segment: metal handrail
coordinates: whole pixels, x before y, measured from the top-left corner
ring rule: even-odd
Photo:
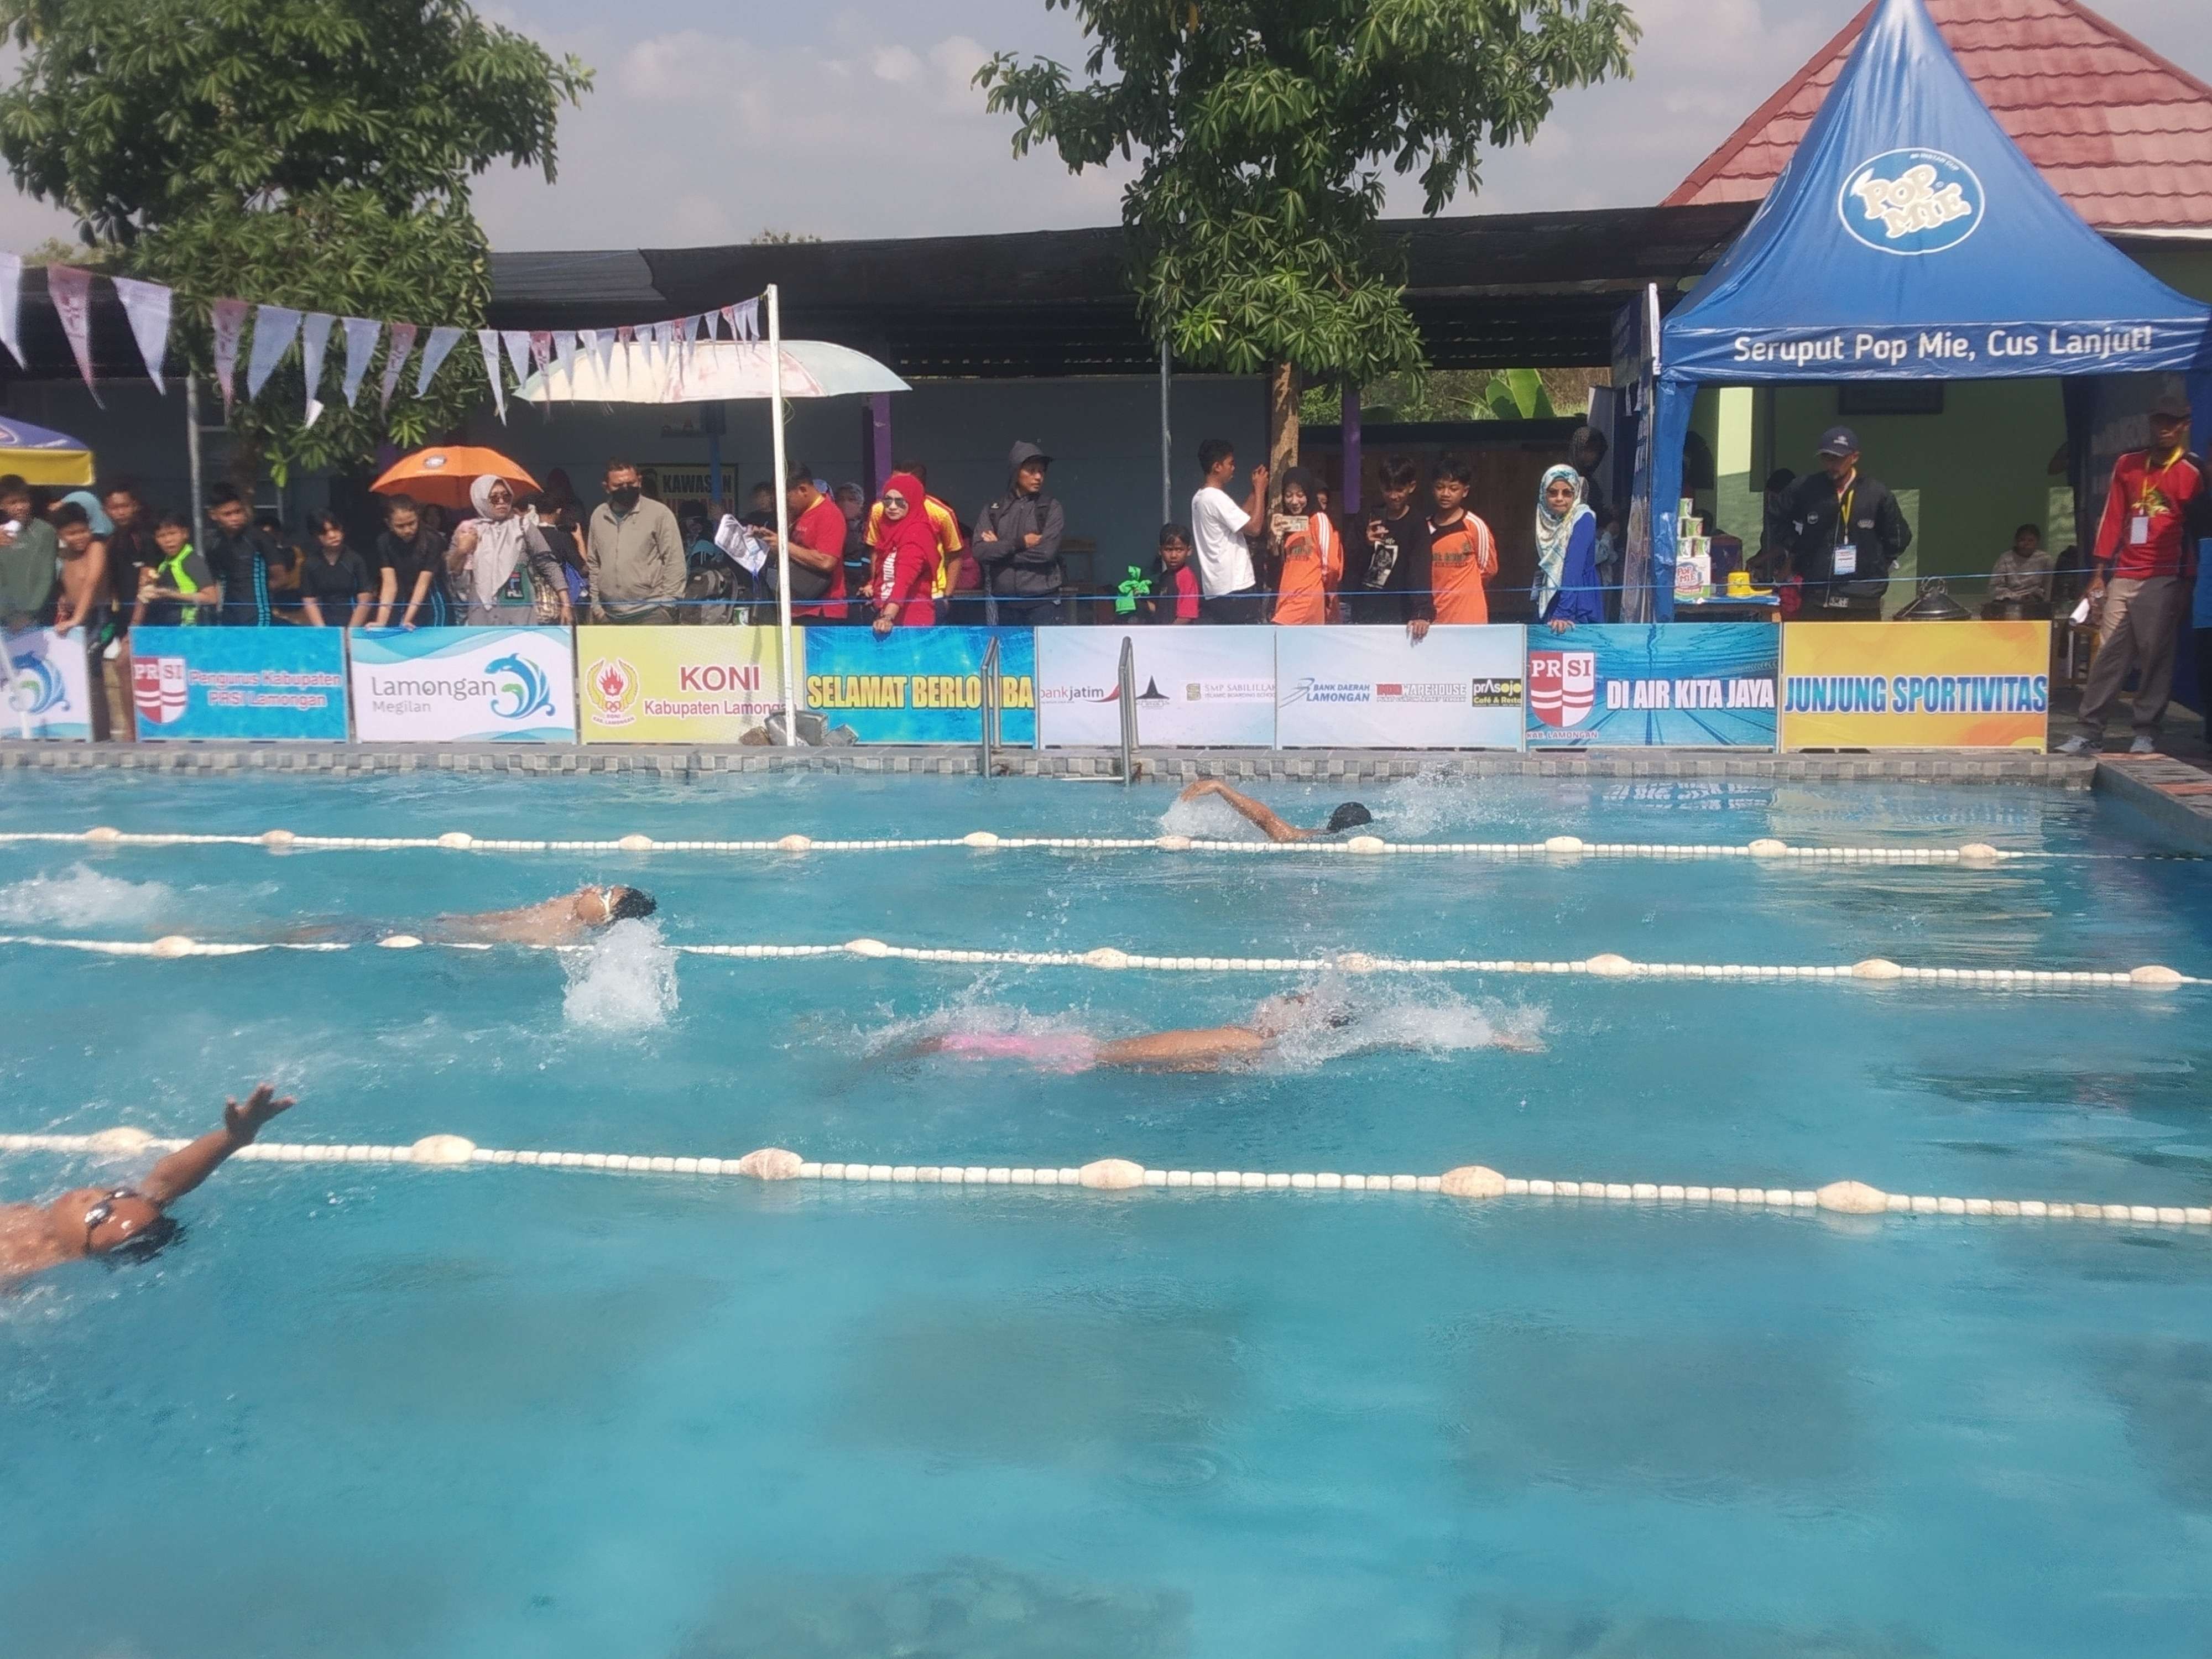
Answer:
[[[1137,717],[1133,679],[1133,647],[1132,639],[1125,634],[1121,645],[1117,672],[1118,702],[1120,706],[1121,777],[1125,788],[1133,783],[1135,773],[1135,751],[1138,741]]]
[[[987,643],[981,670],[981,731],[979,748],[979,775],[987,781],[994,775],[994,749],[999,740],[1001,692],[1000,678],[1000,641],[995,635]]]

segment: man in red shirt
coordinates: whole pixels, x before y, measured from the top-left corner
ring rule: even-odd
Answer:
[[[847,620],[847,590],[843,561],[847,522],[835,499],[816,488],[811,466],[802,462],[791,469],[787,482],[787,503],[791,522],[789,559],[793,618],[839,623]],[[775,532],[769,531],[766,538],[773,549]]]
[[[2204,462],[2187,451],[2190,409],[2185,399],[2169,395],[2157,400],[2150,414],[2151,446],[2121,455],[2116,462],[2095,544],[2092,580],[2085,597],[2098,611],[2098,643],[2080,708],[2080,733],[2060,746],[2061,754],[2081,755],[2101,752],[2103,727],[2131,668],[2141,671],[2133,705],[2132,755],[2156,753],[2155,734],[2168,700],[2176,637],[2193,575],[2192,538],[2207,507]]]

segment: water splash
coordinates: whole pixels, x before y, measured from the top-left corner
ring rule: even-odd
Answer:
[[[1471,1000],[1441,985],[1411,978],[1379,979],[1331,974],[1318,976],[1298,989],[1295,1004],[1285,1009],[1280,1000],[1264,1006],[1267,1014],[1285,1021],[1260,1063],[1268,1070],[1304,1073],[1352,1055],[1385,1050],[1418,1053],[1432,1058],[1492,1048],[1539,1052],[1548,1012],[1537,1005]]]
[[[59,874],[33,878],[0,889],[0,922],[14,924],[97,926],[147,922],[174,911],[175,894],[170,887],[160,882],[137,883],[110,877],[80,861]]]
[[[675,951],[664,941],[659,927],[632,918],[609,927],[586,951],[564,954],[562,963],[568,981],[563,1000],[563,1016],[569,1024],[606,1032],[641,1031],[664,1026],[679,1002]]]

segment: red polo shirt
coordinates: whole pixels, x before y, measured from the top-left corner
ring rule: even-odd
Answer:
[[[2117,459],[2096,542],[2095,563],[2120,579],[2183,576],[2190,568],[2184,526],[2205,485],[2203,463],[2185,449],[2161,461],[2148,451],[2129,452]]]

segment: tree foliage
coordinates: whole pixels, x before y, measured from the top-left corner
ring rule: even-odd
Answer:
[[[1079,82],[1063,64],[1000,53],[977,73],[992,110],[1016,114],[1015,153],[1049,144],[1073,171],[1142,158],[1122,202],[1138,295],[1146,320],[1188,363],[1241,374],[1288,362],[1309,376],[1356,380],[1419,365],[1419,343],[1392,253],[1376,231],[1387,169],[1418,178],[1429,214],[1480,185],[1483,150],[1531,139],[1561,89],[1625,74],[1638,29],[1622,0],[1045,0],[1073,10],[1092,45]]]
[[[17,79],[0,95],[0,148],[19,186],[76,215],[106,267],[170,283],[179,294],[180,340],[196,368],[210,368],[204,305],[223,296],[395,320],[477,325],[489,295],[486,242],[470,210],[471,180],[500,162],[555,172],[557,112],[589,89],[590,72],[572,58],[556,60],[524,34],[483,22],[463,0],[0,0],[0,27],[22,56]],[[297,356],[234,425],[278,468],[365,460],[385,438],[410,443],[453,422],[483,391],[481,367],[458,349],[426,399],[413,398],[411,370],[386,422],[377,411],[374,379],[355,414],[334,392],[342,352],[333,346],[323,391],[331,411],[309,429]]]

